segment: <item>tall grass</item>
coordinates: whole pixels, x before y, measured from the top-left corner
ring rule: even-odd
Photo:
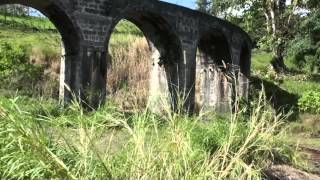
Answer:
[[[116,103],[121,105],[125,109],[131,109],[134,107],[146,107],[147,103],[149,87],[149,81],[152,64],[151,53],[145,38],[134,35],[130,36],[126,36],[126,38],[124,41],[118,34],[114,34],[109,47],[109,51],[111,56],[109,65],[108,69],[107,80],[107,87],[109,94]]]
[[[24,111],[28,106],[20,107],[24,100],[19,98],[2,100],[0,106],[1,123],[0,128],[0,177],[4,178],[31,179],[55,178],[72,179],[261,179],[263,175],[262,170],[272,163],[281,162],[293,163],[295,153],[287,147],[281,140],[282,119],[267,107],[264,97],[260,95],[260,100],[250,109],[244,108],[240,111],[229,116],[223,116],[211,115],[210,121],[203,121],[201,116],[191,117],[170,112],[161,116],[156,115],[147,111],[128,114],[121,113],[111,106],[107,106],[92,114],[84,113],[80,106],[76,103],[67,110],[59,111],[54,106],[41,113],[32,108]]]
[[[147,110],[135,109],[135,107],[143,107],[147,106],[148,81],[151,67],[151,56],[146,42],[138,31],[134,30],[127,36],[121,35],[127,27],[118,28],[110,43],[109,51],[113,59],[108,68],[108,88],[111,95],[123,109],[131,109],[132,113],[124,112],[112,104],[107,104],[96,112],[92,113],[86,113],[76,101],[68,109],[62,109],[53,102],[41,98],[34,99],[18,96],[12,98],[0,96],[0,179],[262,179],[264,169],[273,163],[295,163],[295,152],[282,141],[283,116],[278,115],[268,107],[266,99],[261,93],[259,100],[250,106],[241,108],[235,113],[228,115],[205,114],[192,117],[171,111],[169,107],[165,107],[166,111],[162,115],[154,114]],[[58,70],[59,64],[50,61],[49,65],[53,72]],[[182,99],[178,107],[182,108],[184,103]]]

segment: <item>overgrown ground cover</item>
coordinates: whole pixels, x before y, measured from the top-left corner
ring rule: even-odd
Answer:
[[[147,110],[147,104],[131,107],[130,112],[118,107],[131,98],[121,101],[130,94],[143,97],[148,92],[131,91],[135,89],[141,89],[148,85],[146,72],[134,76],[130,71],[134,66],[145,67],[149,65],[146,61],[150,60],[146,43],[140,31],[134,26],[124,21],[117,26],[109,45],[110,53],[114,61],[109,67],[109,86],[113,87],[111,94],[118,95],[120,101],[111,101],[96,112],[85,112],[75,101],[70,107],[62,108],[53,98],[42,96],[33,96],[4,87],[0,91],[0,178],[40,179],[44,178],[97,179],[263,179],[263,170],[272,164],[289,164],[306,170],[310,170],[295,150],[300,138],[306,145],[319,146],[319,113],[315,107],[309,105],[319,96],[305,92],[312,91],[319,92],[320,88],[318,76],[314,74],[306,75],[293,67],[291,74],[281,75],[272,73],[268,68],[270,55],[264,52],[255,52],[253,59],[253,90],[261,91],[262,82],[266,91],[266,98],[263,94],[253,92],[254,96],[249,106],[243,106],[239,112],[225,115],[205,114],[190,116],[175,114],[167,106],[165,113],[161,115],[153,114]],[[0,42],[11,42],[15,47],[26,44],[30,45],[33,49],[38,47],[40,53],[46,56],[59,53],[60,42],[58,33],[43,31],[35,31],[31,28],[23,29],[0,26]],[[294,117],[287,118],[289,112],[294,112]],[[27,57],[33,55],[32,51],[27,52],[31,52]],[[282,112],[281,107],[286,107]]]
[[[0,23],[3,25],[11,27],[17,29],[25,29],[42,30],[55,30],[55,27],[47,18],[43,17],[22,16],[12,15],[14,14],[9,14],[5,15],[4,13],[0,13]]]
[[[195,179],[261,179],[263,175],[262,170],[272,163],[289,163],[294,165],[298,163],[296,154],[282,139],[283,120],[272,111],[262,98],[250,109],[246,109],[236,114],[223,116],[209,115],[211,120],[206,122],[202,120],[202,115],[193,117],[175,114],[168,110],[165,114],[158,116],[147,111],[138,110],[130,114],[117,111],[116,107],[108,105],[93,113],[85,113],[76,102],[67,109],[62,109],[53,101],[17,96],[13,98],[2,97],[0,102],[1,112],[0,140],[1,150],[0,173],[3,178],[60,178],[81,179]]]
[[[264,52],[255,52],[253,56],[253,78],[254,83],[263,83],[268,96],[275,108],[279,108],[287,112],[291,112],[293,117],[288,120],[289,127],[286,136],[289,142],[293,144],[296,143],[313,147],[320,147],[320,118],[319,103],[320,81],[319,74],[311,74],[303,71],[289,62],[288,64],[290,71],[286,74],[274,74],[270,69],[270,63],[271,55]]]

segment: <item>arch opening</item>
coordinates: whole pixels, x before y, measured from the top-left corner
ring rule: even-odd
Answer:
[[[62,9],[53,3],[39,3],[39,1],[22,1],[14,0],[9,2],[5,1],[0,1],[1,30],[3,34],[7,31],[11,31],[6,40],[1,43],[3,52],[12,50],[18,57],[12,57],[13,62],[18,63],[12,68],[16,67],[15,74],[18,77],[13,77],[14,74],[8,74],[7,78],[11,81],[11,86],[7,86],[2,83],[6,89],[13,87],[15,91],[25,92],[28,95],[39,96],[56,99],[61,98],[62,101],[66,95],[64,87],[64,82],[70,86],[71,78],[71,65],[78,51],[79,36],[76,32],[72,22]],[[9,7],[13,7],[11,11],[7,11]],[[4,70],[8,70],[9,67],[4,67]],[[16,70],[21,66],[21,71]],[[12,78],[17,81],[12,83]],[[0,61],[5,62],[4,57]],[[19,11],[20,13],[16,13],[13,11]],[[19,64],[20,61],[24,65]],[[63,83],[58,82],[63,80]]]
[[[204,111],[212,111],[225,112],[230,110],[230,104],[232,92],[232,83],[230,83],[231,76],[232,62],[230,50],[228,41],[226,37],[223,33],[218,30],[213,30],[203,34],[200,38],[198,42],[197,59],[196,82],[196,109],[201,112]]]
[[[107,76],[108,88],[110,99],[113,99],[115,86],[109,81],[120,82],[113,79],[116,76],[115,71],[116,64],[120,64],[124,62],[128,71],[125,72],[126,76],[124,79],[129,85],[131,80],[136,81],[131,84],[131,95],[135,96],[135,101],[141,101],[139,102],[128,102],[132,104],[130,106],[137,103],[141,107],[147,107],[155,111],[162,109],[158,106],[168,106],[172,98],[172,85],[176,75],[175,73],[175,66],[181,59],[181,49],[179,40],[170,28],[164,19],[153,14],[142,12],[135,12],[133,13],[127,13],[118,24],[114,31],[115,35],[117,32],[117,27],[122,23],[131,24],[131,27],[138,29],[139,33],[133,33],[136,35],[136,39],[129,43],[126,55],[121,58],[115,57],[116,53],[114,49],[120,50],[113,45],[114,35],[108,42],[108,51],[111,56],[111,62],[109,66]],[[142,52],[144,56],[133,56],[138,51]],[[145,97],[139,97],[138,90],[144,91],[140,94]],[[128,59],[131,61],[129,62],[123,59],[123,57]],[[129,55],[136,59],[127,58]],[[144,83],[138,85],[139,81]]]

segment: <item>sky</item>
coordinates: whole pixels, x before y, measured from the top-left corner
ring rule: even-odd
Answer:
[[[163,1],[168,2],[174,4],[175,4],[186,7],[193,9],[195,9],[195,0],[160,0]],[[31,15],[34,16],[44,16],[41,13],[36,10],[35,10],[31,12]]]
[[[193,9],[195,8],[195,0],[160,0],[163,1],[171,3],[176,4],[187,7]]]

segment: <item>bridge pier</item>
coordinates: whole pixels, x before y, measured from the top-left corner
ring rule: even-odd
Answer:
[[[212,61],[203,53],[199,52],[197,59],[198,65],[198,70],[197,74],[198,82],[198,91],[199,95],[198,98],[198,102],[200,110],[205,112],[210,111],[227,112],[231,110],[231,105],[233,89],[232,83],[234,78],[230,66],[230,64],[226,64],[226,68],[224,65],[219,65]]]
[[[148,44],[151,46],[152,56],[152,61],[153,63],[152,68],[150,73],[149,86],[148,108],[153,112],[156,113],[160,113],[163,111],[167,111],[171,109],[171,98],[169,88],[170,80],[168,72],[168,64],[162,64],[161,61],[161,54],[163,54],[162,50],[159,51],[156,47],[152,46],[152,42]]]
[[[74,100],[89,109],[96,109],[104,102],[106,93],[106,63],[107,59],[106,55],[105,50],[92,47],[88,46],[80,46],[78,53],[73,55],[69,54],[65,54],[64,48],[62,48],[62,53],[60,69],[60,95],[59,100],[62,104],[69,103]]]
[[[232,60],[233,54],[230,47],[230,43],[228,37],[220,30],[214,29],[216,30],[204,31],[198,42],[197,62],[198,66],[197,76],[198,76],[198,94],[199,92],[198,100],[199,110],[204,112],[209,111],[228,112],[232,109],[232,105],[234,93],[234,80],[235,78],[233,70],[234,64]]]
[[[80,94],[81,101],[82,104],[89,108],[95,109],[99,107],[105,100],[106,94],[106,80],[107,58],[106,51],[102,48],[96,48],[88,46],[83,47],[82,63],[81,72],[82,78]]]
[[[178,61],[173,65],[167,68],[168,69],[169,83],[169,90],[171,95],[172,107],[174,111],[182,113],[191,113],[194,111],[195,103],[195,83],[196,63],[195,58],[196,60],[196,49],[189,46],[182,46],[182,59]]]
[[[59,93],[59,100],[60,104],[65,105],[69,103],[73,100],[75,100],[81,102],[82,93],[81,86],[82,88],[81,77],[82,73],[81,71],[82,61],[81,63],[82,56],[80,52],[76,53],[70,53],[70,51],[68,55],[68,48],[67,50],[63,44],[61,47],[60,74]]]
[[[193,112],[195,104],[195,72],[196,68],[195,63],[195,54],[196,50],[194,48],[186,47],[182,49],[182,59],[178,60],[172,60],[168,63],[161,64],[161,52],[155,48],[153,48],[153,54],[152,58],[154,63],[151,72],[150,80],[149,103],[149,107],[152,111],[157,112],[167,110],[167,108],[171,108],[177,112],[186,112],[190,113]]]

